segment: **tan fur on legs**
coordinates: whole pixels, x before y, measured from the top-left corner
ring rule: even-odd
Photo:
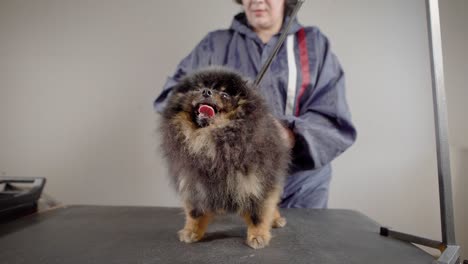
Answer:
[[[208,225],[211,221],[213,217],[213,213],[205,213],[197,218],[193,218],[190,213],[192,209],[191,207],[186,205],[184,208],[185,209],[186,221],[184,228],[178,232],[179,240],[186,243],[190,243],[198,241],[204,236],[206,230]]]
[[[269,196],[266,200],[262,207],[261,213],[259,216],[260,222],[255,225],[252,221],[252,215],[249,213],[245,213],[243,216],[248,226],[247,235],[247,239],[246,243],[251,247],[255,249],[263,248],[268,245],[271,239],[271,235],[270,230],[271,229],[275,213],[276,206],[279,199],[279,191],[275,190]]]
[[[278,228],[283,227],[285,226],[287,222],[285,218],[283,217],[281,217],[278,207],[276,207],[274,214],[272,225],[273,228]]]
[[[246,243],[251,247],[255,249],[263,248],[268,245],[271,238],[270,228],[271,226],[271,216],[269,222],[265,214],[262,217],[262,222],[256,226],[252,223],[250,214],[244,214],[244,218],[248,226],[247,239]]]

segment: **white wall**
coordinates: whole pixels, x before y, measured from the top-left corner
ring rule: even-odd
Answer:
[[[464,0],[451,0],[449,1],[440,1],[440,12],[441,18],[444,59],[445,81],[447,93],[447,97],[449,117],[450,137],[452,146],[460,148],[468,149],[468,129],[466,100],[468,99],[468,51],[468,1]]]
[[[68,204],[150,205],[172,206],[180,204],[168,184],[166,170],[157,150],[156,117],[152,109],[152,101],[181,58],[210,30],[229,26],[232,17],[240,8],[230,1],[136,1],[116,0],[78,1],[64,0],[18,1],[0,1],[0,175],[19,176],[44,176],[48,178],[46,192]],[[400,0],[308,1],[304,4],[299,16],[301,23],[318,25],[331,39],[335,53],[339,56],[347,75],[348,96],[359,137],[355,145],[333,163],[335,170],[330,199],[330,207],[356,209],[385,225],[404,231],[440,240],[440,228],[429,58],[425,2]],[[455,103],[461,110],[461,99]]]

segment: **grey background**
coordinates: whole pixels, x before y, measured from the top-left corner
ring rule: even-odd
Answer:
[[[180,204],[169,186],[165,166],[158,151],[157,117],[152,110],[152,101],[177,64],[208,31],[229,26],[232,16],[241,9],[231,1],[208,0],[202,1],[153,1],[99,0],[95,1],[47,0],[2,0],[0,6],[0,175],[17,176],[44,176],[48,178],[47,193],[67,204],[144,205],[174,206]],[[359,132],[358,141],[351,149],[334,161],[334,177],[331,190],[330,207],[358,210],[385,225],[404,231],[440,240],[438,196],[435,142],[425,1],[326,0],[316,1],[308,0],[298,15],[302,24],[319,26],[331,40],[333,47],[345,69],[347,78],[347,93],[354,120]],[[468,2],[464,0],[440,1],[450,131],[457,237],[462,246],[468,247],[467,177],[468,145],[465,101],[468,97],[467,82]]]

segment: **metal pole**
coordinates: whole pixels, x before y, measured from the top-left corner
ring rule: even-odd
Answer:
[[[427,0],[427,13],[428,23],[429,41],[431,56],[431,62],[432,84],[434,113],[436,137],[438,173],[442,236],[442,240],[445,245],[455,245],[454,218],[452,200],[452,192],[450,168],[447,113],[444,81],[443,62],[440,24],[438,0]]]

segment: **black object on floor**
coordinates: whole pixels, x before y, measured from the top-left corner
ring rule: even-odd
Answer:
[[[186,244],[179,242],[176,232],[183,227],[184,217],[181,209],[175,208],[145,207],[122,207],[72,206],[57,209],[23,218],[11,223],[0,225],[0,259],[2,264],[25,263],[66,263],[70,264],[97,263],[269,263],[404,263],[432,263],[433,257],[411,244],[379,235],[380,225],[361,213],[348,210],[331,210],[293,209],[281,210],[288,222],[284,228],[272,229],[273,239],[267,248],[256,250],[250,248],[245,244],[246,226],[239,216],[223,216],[215,219],[203,240],[193,244]]]
[[[42,193],[46,180],[45,178],[37,177],[39,178],[21,177],[0,177],[0,185],[2,185],[2,189],[0,191],[0,222],[6,222],[37,211],[37,207],[38,201]],[[32,186],[28,188],[16,186],[19,185],[23,185],[28,184]]]

